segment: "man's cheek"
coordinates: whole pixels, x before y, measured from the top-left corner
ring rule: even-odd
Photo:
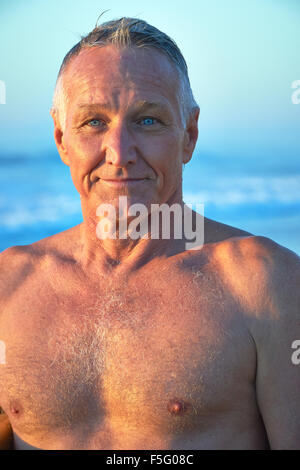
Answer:
[[[101,154],[99,148],[94,144],[92,148],[86,141],[82,142],[81,140],[75,139],[73,145],[68,148],[68,153],[72,167],[76,168],[77,172],[87,173],[91,172],[98,165],[101,160]]]
[[[74,185],[78,193],[82,196],[86,196],[88,193],[91,185],[90,178],[90,172],[87,166],[86,168],[82,165],[75,165],[73,161],[73,163],[70,167],[71,177]]]

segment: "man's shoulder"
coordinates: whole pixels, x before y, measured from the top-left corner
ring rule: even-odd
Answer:
[[[275,326],[279,325],[284,326],[294,325],[300,318],[300,258],[296,253],[267,237],[261,236],[248,236],[244,237],[234,237],[219,244],[216,248],[217,255],[215,257],[229,289],[233,296],[237,298],[241,304],[251,325],[258,325],[258,329],[263,333],[262,324]]]
[[[39,240],[31,244],[9,247],[0,253],[0,263],[4,263],[11,262],[15,263],[32,260],[36,261],[46,255],[50,255],[56,252],[57,254],[66,255],[71,254],[73,247],[78,241],[79,225]]]
[[[271,267],[275,268],[287,263],[299,263],[299,258],[295,253],[271,239],[265,236],[256,235],[236,227],[205,218],[205,240],[208,246],[212,246],[213,259],[217,259],[224,269],[228,268],[232,271],[238,270],[241,275],[244,269],[246,273],[257,269],[261,270],[261,275],[266,268],[271,273]]]
[[[244,268],[248,273],[252,270],[259,270],[266,271],[266,274],[273,274],[278,271],[288,268],[292,265],[296,268],[299,264],[300,258],[296,253],[284,246],[265,236],[255,235],[248,233],[231,232],[233,233],[214,244],[214,256],[224,263],[224,269],[227,263],[231,270],[234,267],[242,271]]]
[[[34,268],[32,261],[32,258],[30,246],[13,246],[0,253],[0,305],[3,306],[8,299],[11,298],[21,284],[31,275]]]
[[[0,253],[0,301],[2,302],[14,293],[16,289],[23,285],[25,281],[34,276],[38,276],[42,268],[51,264],[55,264],[64,259],[70,259],[72,250],[71,247],[75,232],[71,229],[65,232],[61,232],[28,245],[10,247]]]
[[[278,283],[287,289],[291,288],[299,278],[300,258],[296,253],[265,236],[255,235],[242,229],[205,218],[205,231],[204,244],[200,250],[191,251],[194,262],[202,265],[204,260],[208,261],[214,271],[221,276],[232,293],[245,298],[249,297],[253,300],[253,292],[256,292],[256,298],[264,294],[263,289],[274,289]],[[291,276],[293,272],[292,279],[288,280]]]
[[[234,258],[241,266],[247,272],[257,273],[261,280],[262,276],[266,282],[275,282],[279,280],[292,282],[294,275],[299,272],[300,264],[300,257],[294,252],[286,247],[281,245],[270,238],[263,236],[250,236],[248,237],[238,237],[232,240],[231,249]]]
[[[226,239],[222,243],[218,243],[215,249],[215,256],[225,272],[232,278],[232,282],[238,287],[241,283],[241,288],[246,288],[246,286],[256,282],[262,287],[267,285],[271,288],[280,284],[286,287],[292,287],[297,282],[299,282],[300,266],[300,258],[296,253],[265,236],[249,235],[251,236],[237,236]]]
[[[0,275],[1,283],[13,276],[14,273],[22,271],[30,268],[31,263],[33,256],[32,245],[26,245],[22,246],[13,246],[6,249],[0,253]]]

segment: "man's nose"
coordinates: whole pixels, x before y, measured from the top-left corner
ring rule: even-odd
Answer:
[[[134,138],[127,125],[123,122],[119,122],[112,125],[106,133],[102,143],[105,154],[106,163],[120,167],[126,167],[128,164],[136,162],[137,156],[136,144]]]

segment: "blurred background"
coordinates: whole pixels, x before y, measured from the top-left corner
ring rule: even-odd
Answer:
[[[140,17],[167,33],[176,41],[187,61],[192,89],[201,109],[198,144],[192,160],[186,167],[183,174],[184,202],[189,203],[205,203],[205,216],[259,235],[266,236],[300,254],[300,106],[292,96],[298,91],[292,88],[292,83],[300,79],[300,33],[300,0],[176,0],[168,1],[154,0],[150,2],[111,0],[0,0],[0,81],[5,83],[5,105],[3,86],[0,100],[0,252],[9,246],[28,244],[82,222],[80,200],[73,186],[68,168],[61,162],[53,140],[53,124],[49,114],[56,77],[65,53],[93,28],[100,13],[109,8],[99,23],[124,16]]]

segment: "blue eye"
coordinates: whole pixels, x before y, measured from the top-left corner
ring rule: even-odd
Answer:
[[[142,119],[141,123],[142,122],[144,122],[144,126],[145,124],[146,126],[155,124],[156,119],[154,118],[149,117]]]
[[[89,122],[88,124],[92,127],[96,127],[98,122],[100,125],[100,120],[96,119],[94,119],[90,121]],[[96,123],[96,125],[91,124],[93,123]]]

